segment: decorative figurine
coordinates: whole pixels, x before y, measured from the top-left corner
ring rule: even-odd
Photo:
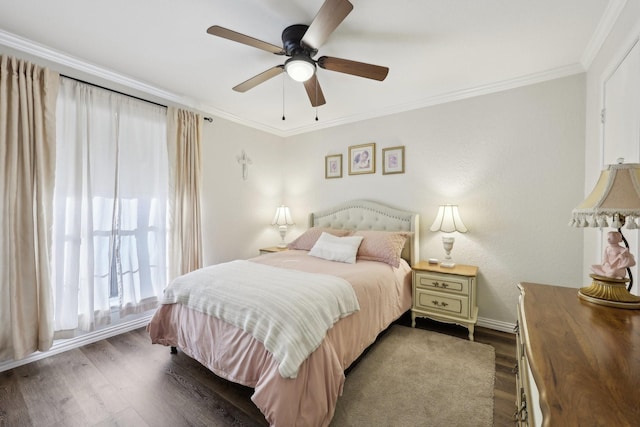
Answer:
[[[622,241],[622,236],[620,232],[615,231],[608,232],[607,240],[609,244],[605,249],[601,265],[592,265],[591,269],[596,275],[619,279],[624,279],[626,276],[626,268],[633,266],[636,264],[634,257],[629,251],[629,250],[620,244]]]

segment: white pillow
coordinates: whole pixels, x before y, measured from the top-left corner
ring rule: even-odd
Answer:
[[[362,236],[352,236],[338,237],[328,233],[323,232],[311,249],[309,255],[325,259],[327,260],[348,263],[352,264],[356,262],[356,255],[359,247],[364,237]]]

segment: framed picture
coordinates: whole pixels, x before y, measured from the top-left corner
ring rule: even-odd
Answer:
[[[391,147],[382,149],[383,165],[383,174],[393,174],[404,173],[405,171],[404,150],[404,146],[399,146],[395,147]]]
[[[375,143],[358,145],[349,147],[349,175],[375,173]]]
[[[325,179],[338,178],[342,178],[342,154],[338,154],[336,155],[331,155],[325,156]]]

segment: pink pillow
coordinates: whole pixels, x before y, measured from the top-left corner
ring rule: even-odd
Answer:
[[[288,249],[311,250],[323,232],[331,234],[338,237],[342,237],[351,235],[354,232],[350,230],[333,229],[322,227],[313,227],[305,231],[305,232],[293,241],[288,244]]]
[[[354,232],[353,236],[363,236],[364,238],[358,250],[357,257],[360,260],[367,260],[383,262],[395,267],[399,267],[402,251],[406,241],[412,233],[410,232],[369,231],[362,230]]]

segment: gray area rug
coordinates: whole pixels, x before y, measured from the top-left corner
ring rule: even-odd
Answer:
[[[349,373],[346,380],[343,394],[338,400],[336,411],[331,427],[389,426],[400,427],[408,426],[461,427],[491,427],[493,423],[495,364],[495,349],[491,346],[429,331],[394,325],[371,349]]]

